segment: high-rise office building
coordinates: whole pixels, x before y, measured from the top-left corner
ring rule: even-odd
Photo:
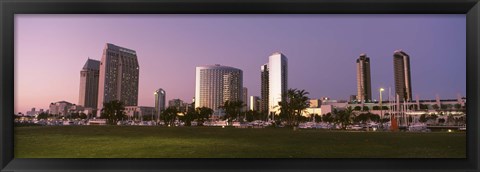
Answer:
[[[269,76],[268,67],[268,63],[267,63],[261,66],[261,96],[260,109],[259,109],[261,113],[268,113],[268,103],[269,97],[268,99],[269,93]]]
[[[88,59],[80,72],[79,102],[78,105],[88,108],[92,108],[95,109],[97,108],[98,98],[99,76],[100,61],[89,59]]]
[[[158,118],[163,110],[165,110],[166,102],[166,92],[161,87],[154,92],[155,100],[155,114],[157,117]]]
[[[250,103],[249,109],[253,111],[259,111],[260,107],[260,98],[257,96],[250,96],[250,100],[249,105]]]
[[[288,87],[288,69],[287,60],[286,56],[279,52],[276,52],[269,56],[268,72],[269,70],[269,106],[269,112],[271,113],[273,112],[277,114],[280,112],[278,104],[282,101],[285,101],[287,91]]]
[[[217,65],[212,65],[196,67],[196,74],[195,97],[195,108],[200,107],[207,107],[216,110],[223,105],[225,101],[242,101],[243,81],[243,71],[239,69],[226,66]]]
[[[100,66],[100,72],[98,98],[98,108],[100,111],[103,107],[103,103],[118,100],[124,103],[124,106],[137,106],[138,100],[139,69],[136,51],[108,43],[107,43],[104,48]]]
[[[404,52],[401,50],[396,50],[393,55],[394,67],[395,90],[395,93],[399,95],[400,101],[411,101],[412,99],[411,77],[410,72],[410,68],[409,55]]]
[[[245,87],[243,87],[242,96],[242,101],[244,105],[243,109],[242,107],[243,112],[246,112],[248,109],[248,104],[249,106],[248,101],[248,89]]]
[[[370,65],[370,61],[369,56],[368,58],[366,54],[361,54],[359,58],[356,60],[357,72],[357,101],[362,102],[371,102],[372,100],[371,84]]]

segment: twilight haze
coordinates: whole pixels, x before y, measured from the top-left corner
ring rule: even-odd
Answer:
[[[140,67],[139,90],[139,106],[154,106],[154,91],[162,87],[166,92],[166,99],[179,98],[190,103],[195,93],[195,66],[214,64],[230,66],[243,70],[244,86],[248,88],[249,95],[260,96],[260,66],[268,62],[268,56],[275,51],[280,51],[288,57],[289,87],[303,89],[310,92],[309,98],[328,97],[347,100],[350,95],[356,94],[356,60],[361,53],[366,53],[371,62],[372,99],[378,99],[380,86],[385,88],[384,97],[388,97],[388,87],[394,92],[393,69],[393,52],[398,49],[404,50],[410,57],[413,99],[434,99],[437,94],[443,99],[455,99],[459,94],[466,97],[466,15],[37,15],[21,15],[15,15],[15,111],[24,113],[32,107],[47,109],[50,103],[63,100],[77,104],[79,96],[80,71],[88,58],[100,60],[105,43],[110,43],[130,49],[136,50]]]

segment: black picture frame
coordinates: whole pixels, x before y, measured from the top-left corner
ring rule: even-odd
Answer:
[[[0,138],[1,148],[0,167],[1,171],[70,171],[79,170],[102,171],[107,170],[120,171],[145,171],[149,170],[166,171],[210,171],[214,170],[251,171],[258,171],[262,170],[273,171],[369,171],[377,170],[387,171],[479,171],[479,132],[480,121],[478,117],[479,82],[480,14],[480,7],[479,0],[246,0],[240,1],[230,0],[86,0],[0,0],[0,50],[1,54],[0,63],[0,80],[1,84],[0,95]],[[173,14],[320,14],[466,14],[467,42],[467,104],[467,159],[462,159],[14,159],[13,119],[14,109],[14,14],[168,14]]]

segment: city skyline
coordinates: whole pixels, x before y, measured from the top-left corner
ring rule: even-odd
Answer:
[[[224,15],[217,16],[205,15],[151,15],[141,16],[109,15],[97,17],[90,15],[42,15],[38,16],[26,15],[19,15],[16,25],[15,90],[15,112],[25,112],[33,107],[46,109],[49,103],[64,100],[70,102],[78,102],[79,79],[78,73],[87,58],[100,60],[103,45],[108,42],[134,49],[139,53],[138,60],[141,68],[139,86],[139,106],[154,106],[152,95],[156,88],[161,87],[168,93],[167,100],[178,98],[188,101],[194,96],[195,76],[194,67],[208,64],[218,64],[235,67],[244,71],[244,87],[248,88],[250,96],[260,96],[260,65],[264,64],[269,54],[276,51],[282,51],[289,59],[289,88],[305,89],[311,98],[330,97],[334,99],[348,99],[348,95],[356,94],[355,65],[354,61],[360,53],[367,53],[371,59],[372,89],[372,99],[378,99],[378,87],[394,88],[392,55],[394,50],[403,48],[410,56],[412,75],[413,98],[434,99],[437,94],[444,98],[455,98],[458,93],[465,97],[465,15],[442,15],[438,16],[420,15],[368,15],[351,16],[347,15]],[[138,28],[127,26],[119,29],[115,21],[122,21],[143,26]],[[53,34],[60,38],[50,42],[52,48],[41,46],[45,37],[52,39]],[[160,30],[154,31],[146,27],[152,21],[156,21],[153,26]],[[415,25],[415,28],[403,27],[397,30],[393,29],[403,25]],[[384,33],[378,33],[379,29],[385,31],[389,37],[383,39]],[[332,22],[337,24],[338,32],[331,26]],[[129,34],[141,34],[134,40]],[[157,59],[165,63],[160,68],[157,62]],[[54,83],[61,83],[62,88],[57,88]],[[270,25],[280,26],[271,30]],[[163,38],[151,38],[156,34]],[[241,31],[255,36],[246,36]],[[160,54],[169,50],[171,54]],[[98,24],[97,28],[87,27]],[[60,27],[53,23],[63,23]],[[270,37],[271,42],[263,41]],[[47,80],[53,77],[55,82]],[[76,36],[75,32],[83,33]],[[113,32],[106,32],[109,28]]]

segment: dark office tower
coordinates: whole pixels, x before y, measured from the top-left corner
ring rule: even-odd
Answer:
[[[100,73],[98,97],[98,109],[102,110],[104,102],[109,102],[114,100],[118,100],[124,103],[125,106],[137,106],[138,100],[139,69],[136,51],[117,46],[113,44],[107,43],[104,49],[100,65]]]
[[[163,112],[166,108],[166,92],[161,87],[154,92],[155,102],[155,108],[156,116],[159,117],[160,117],[161,112]]]
[[[243,111],[244,112],[248,111],[248,105],[249,107],[248,100],[248,89],[245,87],[243,87],[242,96],[242,101],[244,105],[243,109],[242,107]]]
[[[261,95],[260,108],[260,112],[264,113],[268,113],[269,105],[268,107],[269,95],[269,78],[268,63],[267,63],[261,66]]]
[[[368,58],[366,54],[361,54],[359,58],[356,60],[357,70],[357,101],[362,102],[371,102],[372,98],[371,85],[370,64],[370,61],[369,56]]]
[[[394,69],[395,89],[395,93],[399,95],[400,101],[410,101],[412,100],[412,96],[411,79],[410,68],[409,55],[404,52],[401,50],[396,50],[393,55],[394,59]]]
[[[80,72],[80,82],[79,101],[78,105],[80,105],[87,108],[92,108],[96,109],[97,108],[99,76],[100,61],[89,59],[87,61]]]

